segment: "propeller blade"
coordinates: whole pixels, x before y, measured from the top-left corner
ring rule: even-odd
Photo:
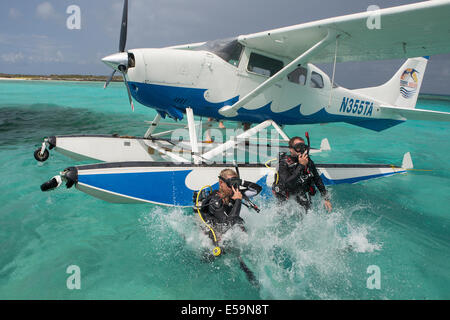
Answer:
[[[127,26],[128,6],[128,0],[125,0],[124,3],[122,20],[120,36],[119,48],[119,52],[124,52],[125,50],[126,41],[127,37]]]
[[[113,70],[112,74],[110,76],[107,80],[104,86],[104,89],[106,89],[106,88],[109,84],[113,77],[116,71],[117,70]]]
[[[133,103],[130,89],[125,75],[125,72],[122,72],[122,75],[127,89],[129,100],[132,110],[133,112],[134,110],[134,105]]]

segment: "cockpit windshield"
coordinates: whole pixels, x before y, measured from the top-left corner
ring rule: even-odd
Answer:
[[[195,48],[195,50],[203,50],[208,51],[215,54],[234,66],[238,66],[241,55],[243,48],[243,46],[238,42],[237,38],[224,39],[209,41],[204,44],[200,46]]]

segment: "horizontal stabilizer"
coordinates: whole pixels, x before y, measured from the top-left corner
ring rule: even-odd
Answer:
[[[325,139],[322,139],[320,147],[321,152],[322,151],[327,151],[331,150],[331,147],[327,138],[323,138]]]
[[[409,120],[416,120],[437,121],[450,121],[450,113],[446,112],[435,111],[420,109],[415,109],[400,107],[382,105],[380,108],[383,116],[387,117],[392,118],[393,115],[397,115]]]
[[[404,169],[413,169],[414,167],[411,156],[410,152],[406,152],[408,153],[405,153],[403,159],[401,168],[402,167]]]

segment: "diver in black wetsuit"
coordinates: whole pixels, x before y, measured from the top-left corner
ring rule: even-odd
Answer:
[[[229,229],[236,224],[240,225],[245,232],[244,224],[244,220],[240,217],[240,213],[243,199],[247,202],[243,204],[247,206],[249,205],[258,210],[260,210],[248,199],[258,194],[263,189],[258,184],[251,182],[239,179],[237,173],[231,169],[225,169],[221,171],[219,178],[219,189],[212,192],[203,200],[200,209],[204,220],[213,227],[214,230],[221,234],[225,233]]]
[[[318,188],[324,200],[324,204],[329,212],[332,208],[326,189],[314,163],[308,156],[309,146],[306,146],[303,139],[299,137],[292,137],[289,142],[290,155],[283,154],[280,156],[278,173],[279,175],[279,182],[273,186],[273,192],[279,201],[284,201],[293,196],[299,204],[304,207],[307,212],[311,205],[311,196],[316,195],[315,187]]]
[[[214,256],[219,256],[222,251],[218,246],[221,236],[228,230],[236,224],[240,226],[243,231],[245,231],[244,225],[244,221],[240,216],[241,206],[244,205],[259,212],[259,208],[248,198],[254,196],[261,192],[262,187],[255,183],[239,179],[238,173],[231,169],[225,169],[221,171],[219,178],[219,189],[212,192],[205,197],[203,193],[194,193],[194,201],[196,204],[194,208],[197,209],[202,220],[207,224],[210,229],[209,236],[216,246],[213,252]],[[239,267],[244,271],[248,279],[252,285],[259,287],[258,279],[245,263],[241,256],[238,254]],[[212,258],[212,256],[208,256],[208,260]],[[201,204],[198,203],[199,199],[201,199]]]

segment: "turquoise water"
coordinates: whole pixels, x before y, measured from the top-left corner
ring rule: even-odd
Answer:
[[[263,208],[259,214],[243,210],[242,215],[247,222],[248,235],[237,231],[229,232],[229,240],[253,271],[260,283],[260,288],[252,287],[237,263],[236,254],[231,253],[211,263],[201,258],[209,243],[199,231],[197,217],[188,210],[166,208],[153,205],[123,205],[107,203],[75,190],[62,188],[43,194],[38,187],[59,171],[77,162],[53,152],[48,162],[38,164],[31,155],[44,136],[77,133],[92,133],[142,135],[147,126],[143,121],[153,119],[154,111],[137,104],[135,112],[131,112],[123,84],[114,83],[105,91],[101,83],[7,81],[0,81],[0,299],[450,299],[450,217],[449,124],[411,121],[379,133],[345,124],[336,124],[287,127],[288,135],[303,134],[308,130],[316,147],[324,136],[329,139],[333,151],[313,156],[316,162],[367,162],[400,164],[404,153],[410,151],[416,168],[433,171],[412,171],[407,174],[350,185],[332,186],[330,190],[334,207],[332,213],[325,212],[316,198],[313,211],[301,220],[292,204],[280,207],[254,199]],[[81,290],[69,290],[66,286],[68,265],[79,265],[81,272]],[[367,268],[372,265],[379,266],[381,289],[367,289]],[[450,112],[450,101],[420,100],[417,107]]]

